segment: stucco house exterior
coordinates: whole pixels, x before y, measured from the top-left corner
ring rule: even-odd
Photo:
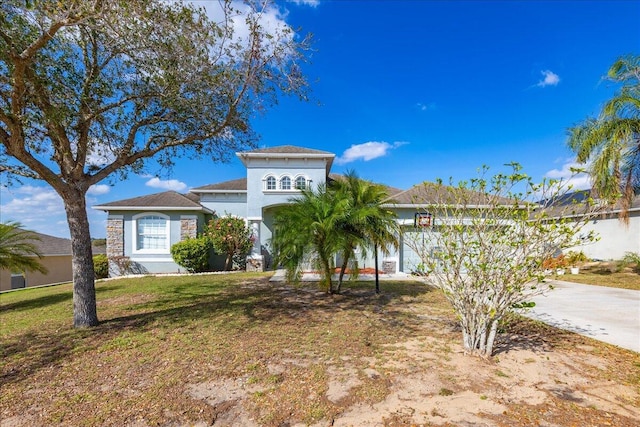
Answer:
[[[619,218],[620,209],[619,204],[613,207],[604,211],[601,215],[591,220],[583,229],[585,233],[592,231],[596,232],[599,239],[595,242],[574,248],[571,250],[584,252],[587,257],[594,260],[617,260],[623,258],[627,252],[640,254],[640,194],[633,199],[629,212],[628,223],[622,222]]]
[[[196,237],[208,220],[216,216],[232,215],[244,218],[252,229],[255,241],[250,255],[252,263],[247,264],[259,271],[275,267],[271,263],[269,241],[272,236],[274,213],[278,207],[288,203],[289,199],[300,193],[300,188],[315,188],[331,179],[331,168],[336,154],[325,151],[289,145],[285,145],[235,153],[246,168],[246,176],[233,180],[193,188],[186,195],[170,191],[102,204],[92,208],[107,211],[107,256],[111,259],[123,258],[132,264],[138,272],[159,273],[179,272],[183,269],[172,261],[170,253],[171,245],[188,237]],[[423,194],[425,187],[417,185],[405,190],[387,187],[390,200],[388,206],[396,212],[402,230],[399,250],[381,258],[381,268],[390,273],[411,273],[421,261],[407,243],[416,239],[416,233],[425,233],[424,229],[416,231],[415,223],[417,214],[425,210],[415,201],[428,202],[429,194]],[[632,214],[635,243],[621,249],[623,255],[626,250],[639,251],[639,212],[636,208]],[[360,267],[373,267],[373,258],[372,254],[369,259],[361,259]],[[602,229],[607,233],[614,229],[617,236],[621,231],[613,224]],[[584,248],[589,256],[595,257],[597,252],[591,248]],[[603,226],[594,224],[598,229]],[[609,238],[600,241],[609,242]]]

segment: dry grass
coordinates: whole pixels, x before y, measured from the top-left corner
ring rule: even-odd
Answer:
[[[0,415],[4,426],[59,425],[73,426],[246,425],[283,426],[297,423],[327,425],[361,404],[366,409],[387,399],[403,376],[437,375],[440,382],[429,395],[415,397],[420,400],[457,398],[438,394],[444,388],[456,394],[466,389],[464,380],[447,366],[458,355],[460,337],[450,307],[440,293],[419,282],[382,282],[383,295],[374,294],[371,283],[354,283],[341,295],[328,295],[311,285],[299,288],[268,282],[269,274],[244,274],[137,278],[101,282],[96,285],[101,326],[90,330],[71,329],[72,296],[69,285],[7,293],[0,296],[0,313],[2,345]],[[605,369],[597,372],[613,383],[640,389],[640,360],[639,355],[529,321],[517,319],[505,330],[497,355],[533,348],[570,355],[581,361],[586,351],[576,351],[576,345],[588,345],[587,354],[629,369]],[[472,358],[467,364],[486,365],[490,375],[473,386],[488,400],[497,399],[489,390],[496,388],[495,381],[517,380],[512,372],[503,377],[494,374],[501,369]],[[552,421],[557,426],[574,425],[580,418],[540,415],[533,406],[506,403],[511,411],[536,414],[532,419]],[[636,420],[593,408],[590,420],[612,420],[616,426],[634,425]],[[413,424],[406,412],[390,412],[377,420],[387,426]],[[505,414],[499,425],[529,426]],[[403,353],[408,342],[421,342],[418,353]],[[639,405],[638,395],[629,397],[633,405]]]
[[[556,276],[557,279],[567,281],[591,285],[595,285],[635,290],[640,290],[640,275],[636,267],[624,266],[618,262],[599,262],[595,263],[591,263],[581,268],[578,275],[567,274],[560,276]]]

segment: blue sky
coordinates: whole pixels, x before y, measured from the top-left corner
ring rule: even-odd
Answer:
[[[640,52],[640,1],[310,1],[280,1],[270,16],[313,35],[313,51],[303,69],[312,85],[311,101],[306,103],[294,98],[282,98],[279,104],[252,122],[260,137],[259,146],[295,145],[335,152],[337,157],[332,172],[341,173],[351,168],[364,178],[405,189],[422,181],[453,177],[456,181],[470,177],[485,163],[495,169],[515,160],[535,179],[566,176],[574,157],[566,147],[566,129],[598,111],[617,88],[601,78],[618,56]],[[205,159],[180,161],[170,176],[155,177],[131,175],[125,182],[96,186],[87,197],[89,206],[172,189],[185,193],[190,188],[245,176],[245,169],[235,156],[230,164],[215,164]],[[42,182],[28,182],[24,186],[0,189],[0,221],[17,220],[30,229],[61,237],[69,235],[60,198]],[[105,213],[89,209],[93,237],[105,237]]]

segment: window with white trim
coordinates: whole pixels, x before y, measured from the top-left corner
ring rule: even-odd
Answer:
[[[302,189],[306,189],[307,186],[307,182],[305,177],[303,176],[297,176],[295,182],[295,189],[302,190]]]
[[[134,217],[134,251],[148,253],[169,253],[169,217],[161,214],[141,214]]]
[[[283,190],[291,190],[291,178],[287,176],[285,176],[281,178],[280,183],[280,189]]]
[[[268,176],[266,179],[266,190],[276,190],[277,188],[277,182],[275,177],[273,176]]]

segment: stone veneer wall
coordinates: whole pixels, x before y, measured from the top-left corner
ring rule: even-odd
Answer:
[[[181,227],[180,234],[180,240],[184,240],[187,238],[197,238],[197,217],[181,217],[180,223]]]
[[[107,222],[106,253],[108,258],[117,257],[122,257],[124,254],[124,218],[120,217],[121,218],[108,218]]]

